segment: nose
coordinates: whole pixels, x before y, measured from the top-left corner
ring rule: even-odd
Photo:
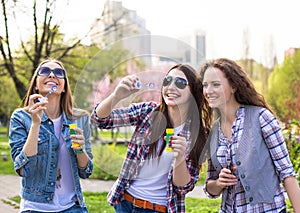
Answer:
[[[175,81],[173,78],[172,80],[168,86],[168,87],[172,87],[170,88],[175,87],[176,89]]]
[[[203,92],[207,94],[212,92],[212,87],[210,85],[206,85],[208,86],[204,87]]]
[[[53,72],[52,70],[48,76],[49,77],[53,78],[56,77]]]

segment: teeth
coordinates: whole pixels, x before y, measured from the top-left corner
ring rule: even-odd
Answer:
[[[47,82],[44,84],[52,84],[57,85],[57,83],[55,82]]]
[[[168,97],[179,97],[175,94],[167,94]]]
[[[209,97],[208,100],[211,101],[217,100],[217,98],[215,97],[211,98],[213,97]]]

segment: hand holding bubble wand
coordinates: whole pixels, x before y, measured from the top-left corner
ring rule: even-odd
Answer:
[[[47,96],[48,96],[54,92],[56,92],[58,90],[58,86],[57,85],[53,85],[55,86],[52,86],[50,90],[48,92],[44,97],[40,98],[37,99],[37,102],[44,102],[45,101]]]

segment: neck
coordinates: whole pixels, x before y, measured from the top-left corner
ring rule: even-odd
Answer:
[[[240,106],[240,104],[236,103],[238,104],[235,104],[231,106],[226,108],[226,110],[222,110],[220,111],[221,113],[221,118],[224,122],[226,120],[230,122],[232,121],[232,122],[234,121],[236,117],[236,113]]]
[[[61,114],[61,108],[59,103],[54,103],[49,101],[49,103],[47,109],[45,111],[46,115],[51,119],[55,119],[58,118]]]
[[[187,120],[188,116],[187,111],[185,110],[179,110],[179,108],[173,108],[173,107],[168,109],[168,113],[170,121],[173,127],[177,127],[179,126]]]

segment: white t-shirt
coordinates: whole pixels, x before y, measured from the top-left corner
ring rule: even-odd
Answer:
[[[143,166],[141,169],[139,174],[127,190],[127,192],[136,198],[142,199],[154,203],[162,205],[166,205],[167,184],[168,180],[168,174],[173,161],[174,156],[174,152],[166,152],[165,149],[159,159],[157,156],[156,158],[148,159],[144,162]],[[183,129],[184,123],[181,126],[174,128],[174,135],[178,135],[178,133]],[[160,144],[164,143],[163,138],[160,138],[159,143]]]
[[[71,165],[70,154],[67,147],[65,142],[61,134],[62,122],[61,116],[56,119],[52,120],[54,125],[55,134],[58,139],[59,137],[60,147],[59,145],[58,168],[61,173],[61,179],[56,181],[56,187],[53,199],[53,203],[44,203],[34,202],[23,199],[21,199],[20,208],[20,212],[30,210],[36,211],[51,212],[63,211],[71,207],[75,204],[74,199],[75,194],[75,190],[72,172]]]

